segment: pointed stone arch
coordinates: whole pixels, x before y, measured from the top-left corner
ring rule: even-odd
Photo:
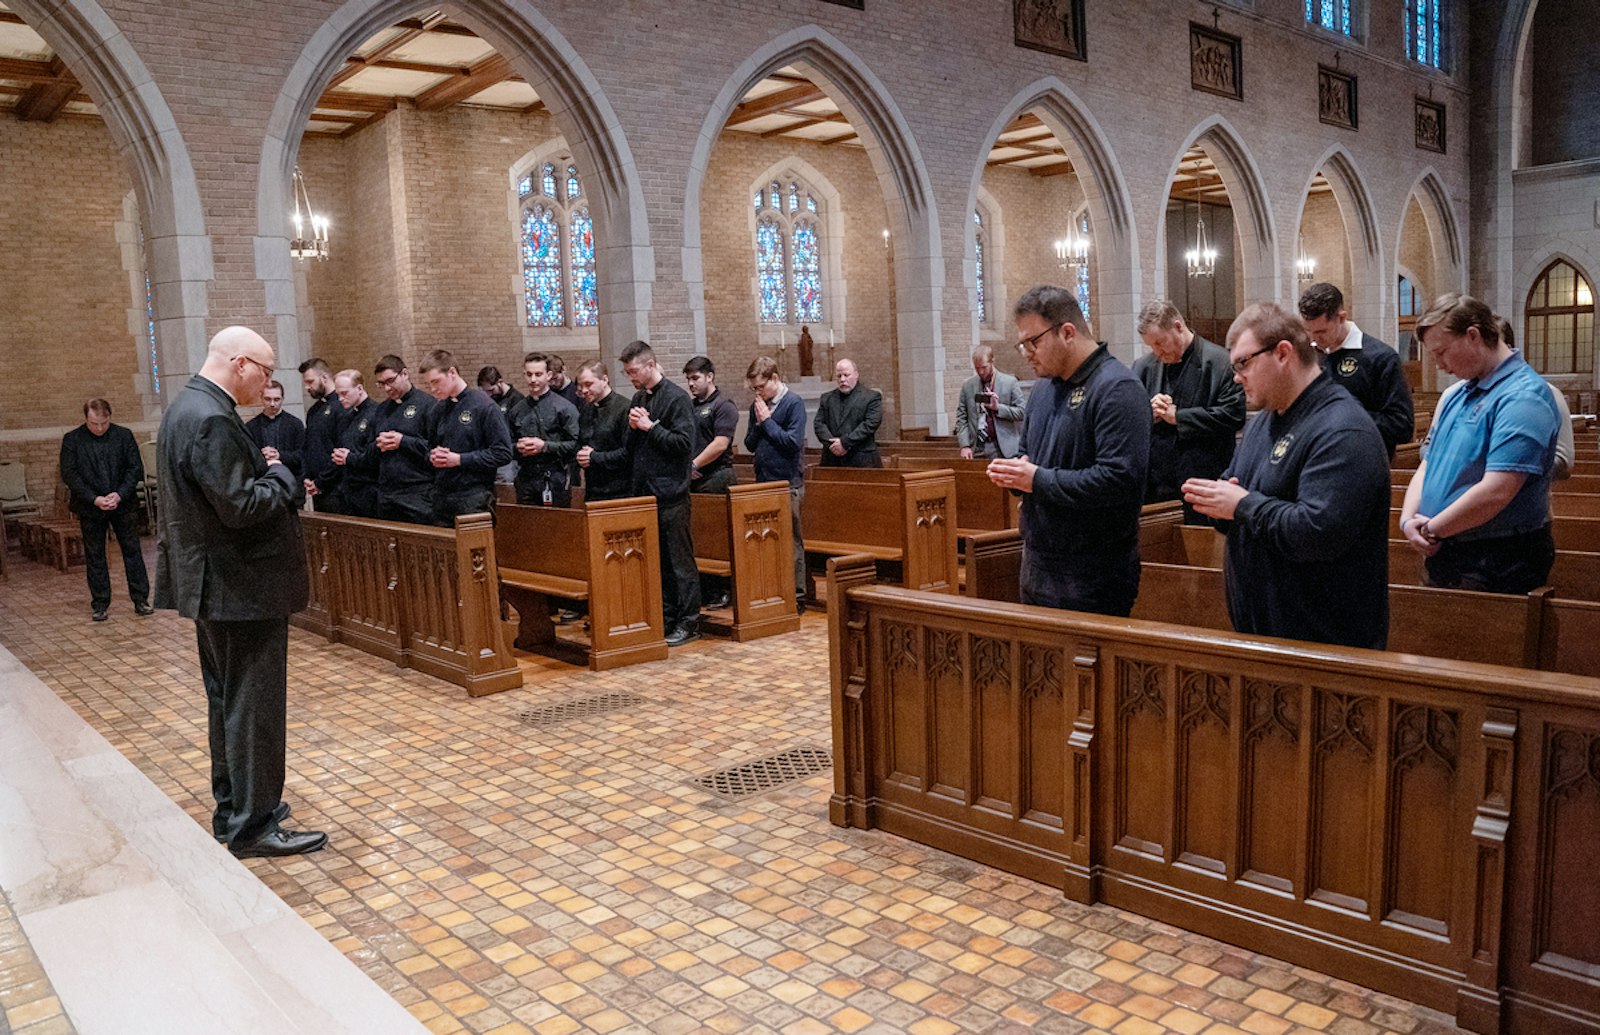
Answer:
[[[1093,321],[1097,336],[1112,343],[1137,341],[1134,324],[1141,290],[1137,238],[1128,185],[1100,124],[1066,84],[1057,77],[1045,77],[1023,88],[1005,105],[988,130],[984,151],[978,156],[968,193],[968,210],[977,199],[989,146],[1020,113],[1033,110],[1060,142],[1076,174],[1089,208],[1099,310]],[[969,291],[975,292],[973,238],[970,229],[966,235],[963,266]]]
[[[1159,200],[1164,207],[1184,154],[1192,147],[1201,146],[1214,163],[1228,193],[1241,250],[1244,302],[1279,299],[1282,295],[1285,272],[1279,260],[1278,234],[1260,168],[1237,131],[1224,116],[1213,115],[1196,126],[1177,149]],[[1158,212],[1154,283],[1166,284],[1166,219]]]
[[[1404,226],[1405,210],[1413,197],[1417,199],[1425,220],[1434,256],[1433,282],[1439,286],[1439,295],[1448,291],[1466,291],[1468,287],[1465,249],[1462,242],[1459,223],[1452,204],[1436,171],[1430,166],[1422,171],[1405,194],[1401,209],[1395,221],[1394,255],[1399,256]]]
[[[1347,296],[1357,299],[1363,318],[1359,321],[1378,333],[1391,324],[1395,304],[1385,271],[1381,238],[1370,191],[1352,156],[1342,145],[1336,145],[1323,154],[1313,165],[1302,190],[1296,225],[1296,239],[1304,218],[1310,187],[1320,172],[1332,189],[1345,231],[1352,284],[1341,285]],[[1394,254],[1398,254],[1398,237]]]
[[[637,167],[618,118],[594,76],[575,49],[528,0],[456,0],[452,15],[492,45],[537,92],[583,170],[595,227],[597,275],[600,287],[599,341],[602,358],[609,359],[629,340],[648,338],[654,266],[646,207]],[[262,150],[257,191],[256,268],[266,293],[267,312],[276,321],[281,363],[291,367],[304,357],[299,332],[289,246],[290,185],[304,128],[321,93],[349,55],[367,38],[416,11],[417,0],[346,0],[312,36],[289,73],[272,112]]]
[[[848,285],[843,265],[845,200],[843,194],[823,172],[798,155],[792,154],[770,164],[747,184],[746,195],[791,171],[809,184],[821,199],[822,217],[820,221],[824,311],[823,326],[844,329],[848,310]],[[757,217],[754,207],[746,207],[747,224],[753,255]],[[749,279],[752,295],[759,295],[758,277],[752,260]],[[763,346],[772,344],[763,336]],[[763,332],[758,324],[758,335]]]
[[[735,106],[751,87],[777,69],[790,64],[827,93],[858,133],[882,190],[893,240],[895,268],[895,307],[899,370],[897,406],[902,426],[926,426],[941,435],[950,427],[943,400],[944,358],[941,310],[943,279],[939,223],[929,174],[907,122],[884,83],[846,45],[818,25],[804,25],[776,37],[747,57],[731,74],[709,108],[691,156],[684,201],[683,274],[697,352],[705,352],[704,269],[701,235],[701,191],[713,148]]]
[[[48,43],[91,96],[131,174],[147,252],[163,376],[179,379],[200,368],[207,348],[207,295],[213,275],[211,244],[205,228],[198,183],[186,144],[170,109],[152,75],[124,33],[95,0],[12,0],[8,6]]]

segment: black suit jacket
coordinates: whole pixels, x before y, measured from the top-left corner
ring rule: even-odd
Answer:
[[[307,569],[299,517],[294,507],[295,475],[283,464],[268,465],[237,415],[232,398],[217,384],[196,374],[173,399],[164,416],[158,437],[158,475],[161,488],[155,605],[197,620],[234,621],[282,618],[305,607],[308,599]]]
[[[60,455],[60,473],[69,490],[69,511],[80,516],[106,513],[94,506],[94,499],[115,492],[121,496],[118,511],[129,510],[137,506],[135,491],[145,474],[138,446],[131,431],[123,426],[111,424],[104,436],[97,437],[83,424],[64,435]]]

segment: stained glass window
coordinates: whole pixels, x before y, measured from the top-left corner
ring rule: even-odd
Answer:
[[[525,198],[532,193],[533,187],[533,179],[531,173],[520,178],[518,182],[518,194],[520,198]]]
[[[1535,282],[1526,302],[1523,348],[1525,358],[1539,372],[1547,374],[1589,374],[1593,372],[1596,346],[1594,294],[1590,283],[1573,265],[1556,259]]]
[[[557,198],[555,165],[547,163],[543,168],[542,183],[542,189],[545,196],[552,198]]]
[[[576,199],[580,196],[581,190],[577,171],[575,166],[568,166],[567,170],[566,189],[566,199],[571,200]]]
[[[549,327],[565,325],[565,314],[559,227],[554,211],[544,204],[537,204],[523,212],[522,253],[528,324],[532,326]]]
[[[1353,36],[1352,0],[1306,0],[1305,5],[1306,22],[1346,36]]]
[[[598,286],[594,224],[590,209],[584,201],[579,168],[566,156],[534,166],[518,183],[522,199],[521,248],[527,326],[534,327],[592,327],[598,323]]]
[[[825,288],[823,278],[823,240],[819,222],[820,206],[808,183],[787,175],[754,192],[754,206],[757,212],[756,242],[760,322],[764,324],[815,324],[825,320]]]
[[[597,323],[598,309],[597,284],[592,221],[587,208],[579,208],[572,213],[570,221],[571,248],[570,270],[573,301],[573,326],[593,326]],[[577,183],[575,175],[570,183]]]
[[[1089,264],[1085,263],[1077,269],[1076,278],[1076,297],[1086,322],[1091,321],[1090,284]],[[1080,234],[1087,238],[1089,234],[1090,224],[1087,212],[1080,214],[1077,221]]]
[[[977,306],[980,323],[987,323],[987,310],[985,289],[984,250],[984,243],[981,236],[975,242]]]
[[[1444,0],[1407,0],[1404,6],[1403,25],[1407,55],[1417,62],[1439,70],[1445,67],[1441,45],[1444,37],[1442,25],[1443,15],[1441,10]]]

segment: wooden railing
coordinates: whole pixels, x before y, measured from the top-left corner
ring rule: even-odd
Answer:
[[[503,639],[492,521],[487,513],[457,518],[454,530],[307,512],[302,516],[310,576],[310,605],[291,619],[294,625],[393,662],[463,686],[474,697],[522,686],[523,678]]]
[[[1600,885],[1592,875],[1600,833],[1600,680],[1229,634],[876,586],[870,557],[832,558],[829,591],[835,783],[829,816],[838,826],[876,827],[1059,887],[1075,901],[1108,903],[1448,1011],[1475,1032],[1591,1033],[1600,1027]]]

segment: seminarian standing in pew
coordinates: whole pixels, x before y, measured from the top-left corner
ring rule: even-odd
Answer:
[[[510,432],[505,418],[488,394],[466,385],[450,352],[434,349],[425,356],[419,367],[425,389],[436,399],[429,430],[429,461],[435,470],[433,516],[435,524],[450,528],[458,515],[491,512],[497,470],[512,460],[514,453]]]
[[[733,464],[733,441],[737,432],[738,418],[737,407],[716,386],[714,365],[708,357],[696,355],[687,362],[683,369],[694,405],[695,425],[694,457],[691,463],[691,494],[725,495],[737,479]],[[718,610],[729,606],[731,586],[726,576],[701,573],[702,605],[709,610]]]
[[[592,360],[580,365],[576,383],[584,404],[579,416],[579,446],[575,461],[584,470],[585,502],[625,498],[630,492],[631,470],[626,450],[629,427],[629,402],[612,389],[605,362]]]
[[[522,504],[567,507],[571,505],[569,469],[578,447],[578,416],[576,408],[551,388],[548,357],[544,353],[530,352],[525,356],[524,368],[528,392],[507,413],[517,456],[518,471],[515,480],[517,502]]]
[[[1425,556],[1428,585],[1523,595],[1546,583],[1556,551],[1551,530],[1550,485],[1558,428],[1557,414],[1548,383],[1500,338],[1491,309],[1473,297],[1452,293],[1441,296],[1417,322],[1417,336],[1443,371],[1463,379],[1465,386],[1444,396],[1426,442],[1423,459],[1410,482],[1401,510],[1401,530],[1413,547]]]
[[[755,397],[751,405],[744,445],[753,455],[756,482],[783,481],[789,483],[798,612],[804,614],[806,595],[806,571],[805,550],[801,530],[801,511],[804,494],[805,405],[798,395],[788,389],[780,377],[776,361],[769,356],[761,356],[752,361],[747,371],[747,383]]]
[[[1237,632],[1384,650],[1388,632],[1388,560],[1389,468],[1383,438],[1359,402],[1324,372],[1304,325],[1294,315],[1271,303],[1256,303],[1240,314],[1227,333],[1231,366],[1251,408],[1263,411],[1248,427],[1231,464],[1220,479],[1191,479],[1183,485],[1185,499],[1227,534],[1225,587],[1229,615]]]
[[[666,644],[677,646],[698,638],[701,600],[698,570],[694,556],[690,491],[690,468],[694,438],[694,416],[689,393],[665,377],[649,344],[636,340],[623,349],[620,357],[626,375],[636,390],[628,412],[629,433],[626,448],[631,459],[630,489],[634,496],[652,496],[656,498]]]
[[[1023,493],[1020,518],[1023,549],[1019,588],[1024,603],[1119,616],[1129,615],[1137,595],[1140,572],[1138,521],[1145,487],[1152,413],[1143,387],[1130,370],[1093,339],[1075,297],[1063,288],[1044,284],[1029,291],[1016,304],[1014,314],[1020,340],[1017,345],[1040,379],[1028,400],[1019,457],[993,460],[987,469],[992,482]]]
[[[1160,297],[1144,304],[1138,316],[1137,330],[1150,352],[1134,362],[1133,370],[1150,396],[1152,428],[1145,503],[1182,499],[1181,485],[1189,478],[1215,479],[1232,461],[1236,435],[1245,422],[1245,396],[1233,376],[1226,350],[1189,329],[1174,304]],[[1184,503],[1184,524],[1209,524],[1208,520]]]
[[[335,376],[335,390],[343,409],[340,415],[335,448],[332,453],[332,462],[340,471],[340,492],[347,515],[365,518],[379,518],[379,491],[377,477],[377,451],[374,444],[377,405],[366,392],[362,376],[358,370],[346,369]]]
[[[405,364],[397,355],[387,354],[375,366],[374,375],[386,398],[377,408],[375,443],[377,452],[379,493],[379,517],[385,520],[424,524],[432,524],[433,469],[429,461],[429,446],[427,435],[435,400],[412,384]]]
[[[883,466],[875,436],[881,423],[882,392],[859,385],[859,372],[853,360],[846,358],[835,363],[835,380],[837,388],[824,394],[819,402],[813,428],[822,446],[821,467],[879,468]]]
[[[1389,458],[1393,459],[1397,445],[1410,442],[1415,433],[1414,405],[1398,355],[1392,347],[1360,329],[1349,317],[1341,290],[1328,282],[1314,283],[1302,293],[1298,303],[1299,314],[1333,380],[1359,401],[1382,435]]]
[[[339,429],[341,408],[334,392],[334,383],[331,370],[323,359],[314,356],[298,366],[306,396],[315,401],[307,411],[303,451],[302,487],[306,496],[312,497],[314,510],[325,513],[343,513],[338,491],[338,472],[331,460]]]

